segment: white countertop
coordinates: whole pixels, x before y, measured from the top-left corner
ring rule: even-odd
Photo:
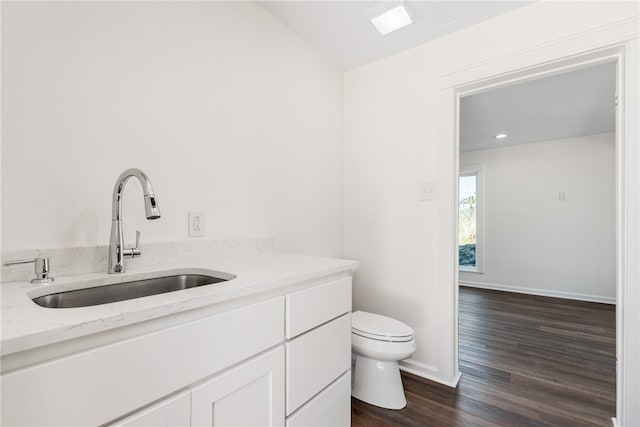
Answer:
[[[355,269],[359,263],[355,261],[275,253],[257,254],[216,258],[209,262],[186,263],[167,265],[160,267],[132,268],[118,276],[105,273],[96,273],[62,277],[56,277],[54,283],[47,286],[25,282],[2,283],[1,320],[1,352],[3,356],[136,323],[285,287],[302,282]],[[161,271],[167,275],[184,273],[186,271],[205,274],[209,271],[229,273],[238,276],[226,282],[124,301],[88,307],[56,309],[40,307],[33,302],[32,298],[66,290],[103,285],[117,281],[138,280],[154,276]]]

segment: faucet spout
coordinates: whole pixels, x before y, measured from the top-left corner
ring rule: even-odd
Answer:
[[[130,178],[134,177],[139,181],[142,186],[144,194],[145,215],[148,220],[158,219],[161,215],[153,189],[152,185],[146,174],[139,169],[133,168],[124,171],[118,178],[114,187],[112,199],[112,221],[109,254],[109,273],[121,273],[125,271],[124,264],[124,257],[128,256],[131,257],[139,256],[142,252],[138,248],[124,249],[124,243],[122,221],[122,197],[125,185]]]

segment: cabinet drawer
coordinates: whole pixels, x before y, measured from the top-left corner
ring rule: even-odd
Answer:
[[[350,396],[351,392],[351,373],[347,372],[341,377],[315,397],[286,420],[286,427],[320,427],[333,426],[337,427],[341,426],[348,427],[351,421],[351,400]]]
[[[287,365],[286,386],[286,413],[288,416],[308,400],[341,375],[350,369],[351,361],[351,314],[346,314],[285,344]]]
[[[352,305],[351,277],[348,277],[286,295],[286,314],[285,337],[289,339],[297,336],[329,320],[351,311]]]

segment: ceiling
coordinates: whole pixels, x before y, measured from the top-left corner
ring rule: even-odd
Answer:
[[[594,66],[484,92],[462,98],[460,102],[460,151],[468,151],[519,144],[587,135],[615,131],[615,63],[606,63]],[[507,133],[507,139],[495,140],[494,134]]]
[[[407,1],[415,20],[413,24],[385,36],[380,35],[364,13],[370,7],[381,3],[381,1],[259,1],[258,3],[313,46],[322,51],[346,71],[400,52],[531,3],[530,1]]]
[[[609,63],[497,89],[463,98],[461,102],[461,124],[460,137],[461,151],[467,151],[615,131],[615,64]],[[258,3],[313,46],[322,51],[345,70],[356,68],[532,3],[532,1],[407,1],[415,20],[413,24],[385,36],[380,35],[365,15],[366,10],[383,1],[306,1],[302,0],[278,1],[265,0]],[[499,141],[493,137],[499,133],[507,133],[508,137]]]

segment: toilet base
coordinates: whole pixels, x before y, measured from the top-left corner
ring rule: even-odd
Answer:
[[[397,361],[383,361],[371,359],[360,355],[356,355],[353,373],[352,396],[357,399],[378,407],[389,409],[401,409],[405,407],[407,403]]]

